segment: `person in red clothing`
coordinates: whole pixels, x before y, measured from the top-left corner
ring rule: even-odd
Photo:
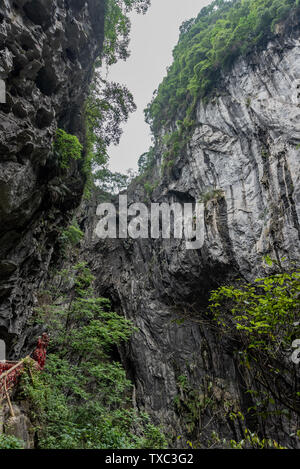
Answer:
[[[41,337],[38,340],[37,347],[35,351],[34,352],[33,357],[38,363],[40,369],[43,370],[45,365],[47,349],[49,342],[49,338],[47,334],[43,333]]]

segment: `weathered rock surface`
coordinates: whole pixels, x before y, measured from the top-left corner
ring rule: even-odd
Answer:
[[[17,356],[24,345],[28,347],[31,341],[26,324],[37,301],[36,294],[51,264],[60,229],[66,224],[73,209],[79,204],[83,190],[84,180],[79,164],[74,162],[67,172],[62,172],[52,154],[52,141],[57,127],[63,127],[67,132],[77,135],[84,144],[83,106],[92,72],[93,64],[102,47],[104,24],[104,0],[2,0],[0,8],[0,78],[6,82],[6,103],[0,105],[0,336],[8,341],[9,357]]]
[[[14,436],[22,442],[24,446],[24,449],[34,449],[34,437],[35,431],[32,423],[28,417],[29,412],[28,407],[24,401],[18,405],[14,404],[12,406],[14,416],[11,415],[11,411],[8,404],[4,404],[0,411],[0,419],[2,418],[3,422],[3,426],[0,430],[0,434],[3,433],[6,435]],[[1,428],[1,422],[0,425]]]
[[[295,30],[269,44],[266,50],[237,61],[232,71],[224,77],[223,85],[218,94],[207,103],[198,103],[196,128],[186,149],[174,163],[168,175],[162,175],[160,154],[152,179],[162,180],[151,196],[152,201],[185,202],[205,200],[204,245],[200,250],[186,250],[184,240],[98,240],[93,231],[98,220],[96,214],[97,197],[85,216],[87,236],[86,254],[96,275],[98,292],[111,298],[115,307],[133,321],[139,330],[121,354],[135,385],[137,405],[146,410],[173,435],[175,445],[181,445],[178,435],[201,442],[207,446],[215,446],[211,435],[214,430],[223,438],[241,439],[240,427],[228,418],[230,411],[246,410],[253,404],[251,396],[245,392],[251,386],[246,373],[241,375],[238,363],[227,344],[219,342],[212,324],[204,320],[201,312],[205,307],[209,289],[238,277],[249,281],[266,272],[263,262],[264,254],[279,259],[286,257],[289,262],[299,262],[300,173],[299,169],[300,117],[300,50],[299,31]],[[196,427],[188,430],[189,413],[177,385],[183,375],[199,394],[197,398],[208,411],[195,417]],[[289,437],[297,429],[297,417],[288,420],[281,417],[275,426],[269,420],[261,433],[293,447],[297,446],[296,440]],[[135,183],[128,190],[129,202],[145,201],[146,196],[144,186]],[[210,411],[207,399],[212,399],[214,403]],[[255,428],[252,421],[247,421],[248,428]],[[186,317],[183,323],[177,320]],[[181,405],[178,409],[178,394]]]

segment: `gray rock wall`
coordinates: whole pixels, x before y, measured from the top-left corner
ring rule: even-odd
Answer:
[[[249,281],[271,271],[264,266],[263,255],[269,255],[280,260],[284,255],[289,263],[299,261],[299,210],[300,188],[299,184],[300,102],[300,51],[299,32],[293,31],[269,44],[266,50],[237,61],[231,72],[225,76],[217,94],[207,102],[198,102],[196,127],[186,148],[166,174],[161,168],[163,148],[157,156],[157,164],[153,171],[153,181],[161,180],[151,197],[152,202],[176,202],[205,201],[204,245],[200,250],[186,251],[184,241],[174,240],[98,240],[93,232],[98,220],[96,216],[97,196],[86,215],[87,243],[84,251],[96,274],[98,292],[111,298],[116,309],[132,320],[139,329],[126,349],[121,354],[135,385],[135,398],[138,406],[147,410],[154,418],[157,424],[162,424],[173,438],[175,446],[185,445],[188,438],[200,442],[206,447],[217,446],[211,435],[214,430],[224,439],[241,439],[241,425],[227,417],[238,409],[245,413],[253,403],[251,396],[245,392],[252,386],[246,370],[242,372],[229,344],[219,340],[215,326],[203,316],[209,291],[220,284],[239,278]],[[296,440],[289,437],[299,425],[295,416],[289,420],[279,417],[276,422],[258,423],[248,418],[246,425],[291,447],[297,446]],[[129,202],[144,201],[147,196],[143,184],[135,183],[128,190]],[[192,429],[189,420],[193,411],[187,407],[189,398],[204,405],[193,415],[195,425]],[[191,388],[185,395],[178,384],[185,375]],[[211,399],[214,404],[206,407],[207,399]]]

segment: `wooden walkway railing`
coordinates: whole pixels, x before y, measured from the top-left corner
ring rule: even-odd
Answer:
[[[17,382],[19,376],[24,367],[24,362],[31,357],[28,356],[18,362],[4,362],[0,363],[0,371],[6,370],[0,374],[0,406],[2,401],[6,399],[9,405],[11,414],[14,418],[14,413],[12,405],[10,399],[10,393]]]

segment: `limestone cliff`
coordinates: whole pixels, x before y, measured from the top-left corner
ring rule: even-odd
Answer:
[[[37,292],[49,268],[56,260],[56,244],[60,231],[66,224],[73,210],[80,203],[85,179],[78,163],[74,161],[67,171],[62,171],[52,153],[52,141],[58,126],[75,135],[84,143],[83,105],[91,78],[94,62],[101,50],[104,30],[104,1],[88,0],[3,0],[0,7],[0,77],[6,84],[6,104],[0,104],[0,310],[0,337],[5,338],[9,349],[9,357],[19,356],[21,348],[28,350],[32,345],[30,337],[37,334],[25,325],[37,302]]]
[[[154,202],[187,202],[205,200],[205,241],[201,250],[187,251],[183,240],[98,240],[93,231],[97,222],[95,204],[86,214],[87,245],[86,254],[97,277],[98,292],[112,298],[116,308],[127,317],[132,319],[139,330],[121,354],[136,388],[135,403],[154,416],[156,423],[162,424],[174,439],[174,444],[181,446],[177,436],[181,435],[208,446],[213,431],[226,438],[241,438],[240,428],[228,418],[229,411],[246,410],[253,404],[251,396],[245,392],[250,387],[246,370],[241,370],[228,342],[220,343],[213,325],[203,316],[209,291],[216,286],[239,277],[249,281],[267,272],[262,262],[264,254],[279,259],[285,256],[291,262],[299,262],[300,255],[299,244],[300,191],[299,178],[300,106],[300,37],[298,27],[294,27],[268,44],[267,48],[237,61],[230,73],[225,75],[217,93],[206,102],[200,101],[197,107],[195,129],[186,147],[167,173],[162,168],[163,145],[158,147],[152,181],[160,181],[150,199]],[[193,418],[197,423],[191,428],[189,420],[191,416],[187,408],[179,410],[175,403],[180,390],[177,383],[181,376],[187,377],[192,389],[196,389],[205,409]],[[292,447],[298,443],[291,437],[297,427],[297,415],[288,420],[281,416],[275,423],[271,420],[258,425],[262,433]],[[128,189],[129,202],[143,201],[148,197],[143,184],[134,182]],[[206,398],[215,402],[213,409],[206,408]],[[247,425],[255,429],[255,423],[248,420]],[[183,317],[185,322],[175,321]]]

